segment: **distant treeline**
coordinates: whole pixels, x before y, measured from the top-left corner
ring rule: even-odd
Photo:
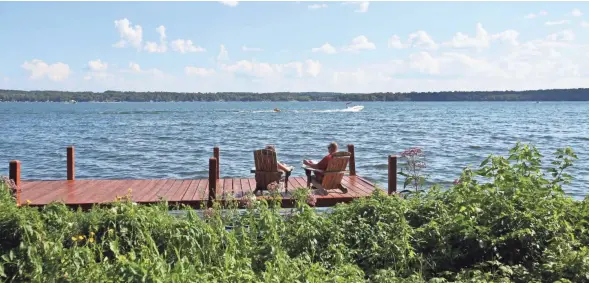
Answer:
[[[127,101],[131,102],[188,101],[312,101],[589,101],[589,89],[554,89],[552,90],[505,91],[474,91],[470,92],[456,91],[442,92],[380,93],[340,93],[318,92],[305,92],[293,93],[287,92],[265,93],[231,92],[207,93],[157,92],[133,92],[121,91],[87,92],[41,91],[0,90],[0,101],[11,101],[30,102],[37,101],[64,102],[74,100],[80,102],[106,102]]]

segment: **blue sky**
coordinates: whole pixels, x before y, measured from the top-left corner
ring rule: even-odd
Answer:
[[[589,40],[589,3],[579,2],[274,2],[0,2],[0,88],[104,91],[110,89],[147,91],[335,91],[350,92],[521,89],[584,87],[589,86]]]

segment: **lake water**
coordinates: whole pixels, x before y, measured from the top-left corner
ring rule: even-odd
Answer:
[[[333,102],[189,102],[185,103],[0,103],[1,124],[0,161],[5,163],[3,174],[8,174],[8,161],[14,159],[22,160],[22,179],[66,179],[66,146],[76,145],[76,177],[109,179],[156,178],[208,178],[208,158],[212,156],[213,146],[218,145],[221,150],[221,177],[253,177],[249,171],[253,164],[253,150],[275,143],[280,161],[297,167],[292,175],[301,176],[305,173],[300,167],[302,159],[319,159],[326,154],[328,142],[335,141],[343,148],[350,143],[355,144],[357,173],[386,188],[387,178],[387,155],[400,153],[406,148],[417,146],[424,148],[431,181],[448,185],[460,175],[461,169],[468,165],[477,166],[489,153],[504,154],[518,141],[534,143],[548,159],[557,148],[571,146],[580,158],[570,172],[576,179],[566,188],[567,192],[577,197],[585,196],[589,187],[589,102],[381,102],[361,103],[365,108],[359,112],[345,111],[345,104]],[[279,107],[283,111],[277,114],[271,110]]]

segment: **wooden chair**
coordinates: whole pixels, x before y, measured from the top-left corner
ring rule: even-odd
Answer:
[[[259,191],[267,190],[269,184],[275,182],[279,185],[282,178],[283,172],[278,169],[278,164],[276,155],[275,151],[264,149],[254,150],[254,157],[255,167],[251,168],[251,173],[255,173],[256,187],[253,194]],[[290,167],[290,171],[284,172],[284,183],[286,192],[288,188],[288,178],[295,167]]]
[[[332,158],[329,162],[326,170],[315,169],[305,165],[303,165],[307,178],[307,186],[313,188],[313,187],[324,191],[328,193],[329,190],[339,189],[345,194],[348,190],[341,184],[344,174],[349,171],[345,171],[352,153],[346,152],[335,152]],[[312,176],[311,172],[317,172],[322,174],[324,179],[320,182]]]

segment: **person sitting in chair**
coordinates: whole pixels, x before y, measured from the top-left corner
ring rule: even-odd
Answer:
[[[338,150],[338,146],[336,142],[331,142],[328,146],[328,152],[329,154],[324,157],[320,162],[315,164],[313,161],[309,160],[303,160],[303,164],[304,164],[314,169],[317,169],[325,171],[326,170],[330,160],[332,159],[334,152],[335,154]],[[320,173],[315,171],[314,173],[316,178],[318,182],[322,182],[323,176],[324,175]]]
[[[283,172],[287,172],[288,175],[291,172],[292,168],[278,161],[277,162],[278,170],[282,171]],[[264,148],[267,150],[271,150],[270,151],[276,152],[276,150],[274,145],[268,145]]]

